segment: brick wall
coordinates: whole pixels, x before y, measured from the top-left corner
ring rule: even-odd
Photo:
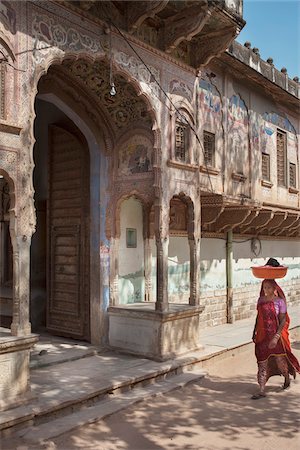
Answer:
[[[202,294],[200,299],[201,305],[206,306],[200,318],[203,327],[208,327],[221,325],[227,323],[226,310],[226,290],[217,290],[213,291],[209,291]],[[261,286],[257,284],[234,289],[233,298],[233,315],[234,321],[250,318],[255,316],[256,312],[256,304]],[[295,279],[297,280],[283,281],[279,282],[287,298],[288,305],[300,305],[300,279]]]

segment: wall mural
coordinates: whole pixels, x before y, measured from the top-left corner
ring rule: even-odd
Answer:
[[[118,175],[123,176],[140,173],[144,173],[152,171],[152,163],[153,145],[150,139],[143,135],[134,135],[124,142],[119,151],[118,170]]]
[[[217,115],[221,113],[221,102],[219,94],[215,86],[214,86],[209,82],[205,80],[201,79],[199,83],[200,91],[200,104],[203,109],[207,112],[214,114],[218,114]]]
[[[263,114],[263,118],[265,121],[270,123],[289,132],[296,134],[295,129],[289,120],[289,119],[282,116],[274,112],[268,113],[267,112]]]
[[[244,101],[237,95],[233,95],[229,100],[228,107],[228,140],[232,158],[236,161],[236,168],[239,173],[245,173],[245,165],[248,158],[248,127],[249,121],[248,112]]]

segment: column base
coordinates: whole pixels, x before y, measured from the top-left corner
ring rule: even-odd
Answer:
[[[26,401],[30,396],[30,389],[29,374],[30,376],[29,364],[30,350],[34,344],[38,341],[38,335],[32,335],[20,337],[11,336],[8,331],[0,333],[0,365],[1,369],[0,380],[0,410],[4,410]]]
[[[178,304],[169,304],[169,310],[165,312],[155,311],[155,303],[143,303],[110,307],[108,311],[109,317],[109,346],[113,349],[159,361],[164,361],[194,350],[201,348],[199,340],[200,328],[200,315],[204,308],[203,306],[194,306]]]

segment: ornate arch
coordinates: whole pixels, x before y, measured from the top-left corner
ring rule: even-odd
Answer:
[[[136,189],[134,189],[129,192],[121,195],[115,201],[111,203],[108,209],[106,220],[106,234],[107,238],[120,238],[120,216],[121,206],[124,201],[130,198],[134,198],[140,202],[142,206],[143,211],[144,223],[144,233],[148,228],[147,223],[149,223],[149,216],[153,199],[143,192]]]

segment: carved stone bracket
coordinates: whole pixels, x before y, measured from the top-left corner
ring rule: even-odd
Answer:
[[[244,234],[245,233],[253,231],[256,234],[271,221],[274,216],[274,212],[270,210],[263,210],[259,212],[259,213],[248,226],[244,227],[242,225],[241,230]]]
[[[275,212],[274,216],[270,222],[268,222],[267,226],[263,228],[260,229],[261,233],[263,233],[271,235],[277,228],[281,226],[281,225],[285,220],[287,216],[287,212]]]
[[[191,40],[191,38],[200,32],[209,19],[211,14],[207,6],[207,2],[203,0],[203,2],[195,4],[181,10],[176,14],[165,20],[163,32],[164,35],[163,40],[163,50],[169,53],[179,45],[183,40]]]
[[[229,229],[233,229],[244,222],[250,214],[251,210],[247,208],[237,207],[227,207],[223,212],[216,221],[213,226],[216,233],[228,231]]]
[[[198,38],[193,44],[193,48],[192,52],[193,58],[192,65],[199,69],[203,66],[209,63],[210,60],[215,57],[220,55],[230,44],[234,38],[236,34],[236,28],[233,26],[231,26],[217,31],[213,31],[209,33],[206,33],[204,37]]]
[[[223,212],[225,208],[225,206],[224,205],[220,205],[215,207],[203,206],[201,209],[201,220],[203,229],[206,229],[207,225],[212,224],[217,221],[219,217]]]
[[[127,2],[127,23],[128,31],[131,32],[135,31],[148,17],[154,17],[154,15],[164,9],[167,4],[168,4],[169,0],[157,0],[149,2],[150,1]]]
[[[294,226],[299,224],[299,219],[300,215],[298,214],[287,214],[287,215],[286,219],[282,222],[278,228],[274,229],[273,234],[276,236],[284,235],[285,234],[287,230],[292,229]]]

